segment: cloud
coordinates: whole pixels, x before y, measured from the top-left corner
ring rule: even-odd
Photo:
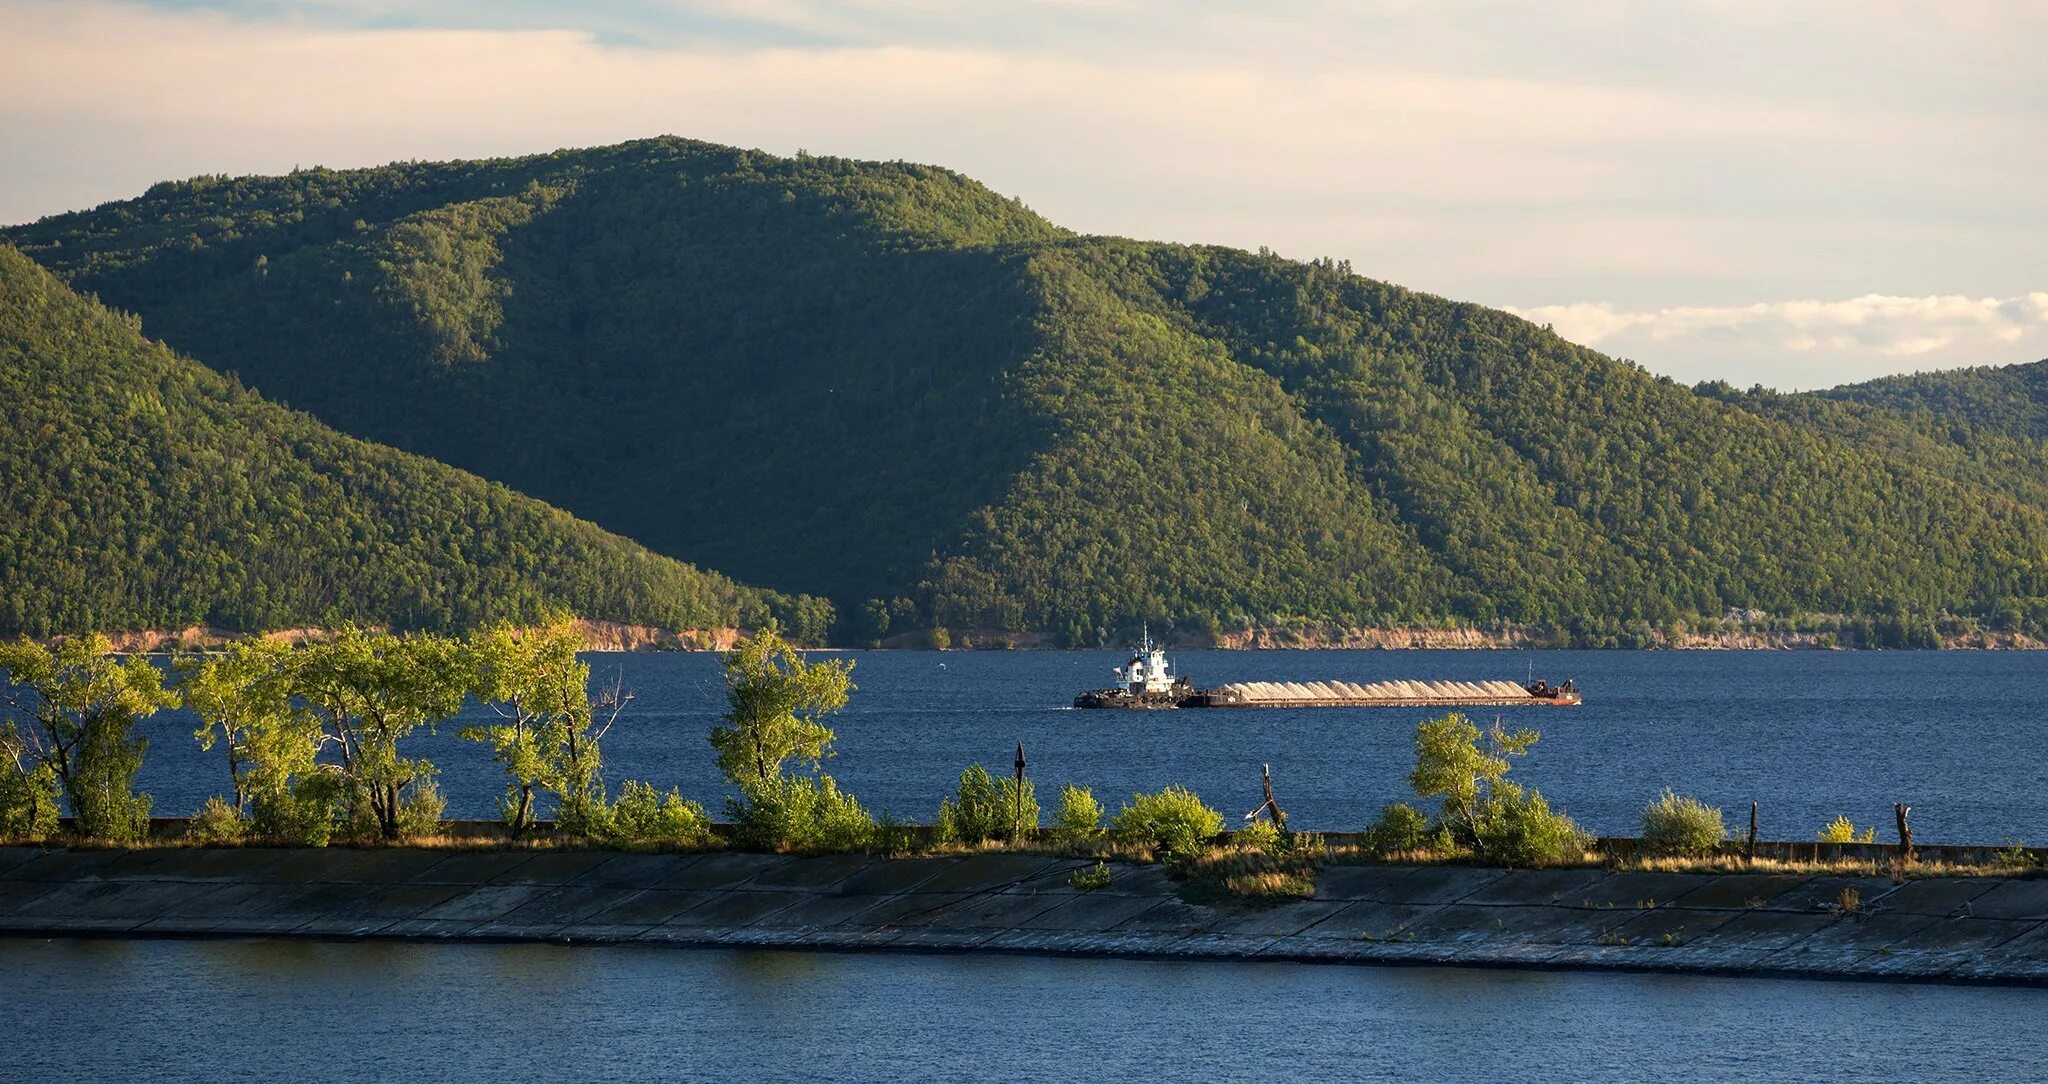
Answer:
[[[2015,347],[2048,343],[2048,290],[2007,297],[1970,297],[1956,294],[1910,297],[1871,294],[1838,301],[1790,300],[1735,306],[1683,306],[1630,311],[1602,301],[1508,309],[1525,318],[1548,325],[1568,340],[1613,351],[1640,350],[1649,354],[1718,352],[1725,362],[1733,355],[1794,357],[1794,367],[1776,370],[1772,384],[1797,383],[1799,356],[1879,355],[1886,358],[1913,359],[1939,354],[2009,360]]]

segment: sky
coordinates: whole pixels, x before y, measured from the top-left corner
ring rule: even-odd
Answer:
[[[670,134],[768,150],[930,162],[963,171],[1073,230],[1347,259],[1361,275],[1513,310],[1586,344],[1680,379],[1807,389],[1892,373],[2048,358],[2048,20],[2040,0],[1663,0],[1509,4],[1462,0],[1188,0],[594,0],[572,5],[513,0],[0,0],[0,223],[16,223],[133,196],[160,179],[527,153]]]

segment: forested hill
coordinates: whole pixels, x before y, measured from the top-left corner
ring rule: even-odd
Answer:
[[[831,595],[858,641],[925,624],[1034,629],[1077,644],[1113,638],[1140,619],[1192,630],[1258,624],[1554,623],[1591,638],[1718,617],[1732,606],[1777,614],[1974,615],[2037,628],[2048,623],[2048,520],[2038,493],[1893,412],[1855,425],[1850,404],[1765,404],[1655,378],[1501,312],[1402,290],[1325,261],[1073,235],[960,175],[926,166],[773,156],[671,138],[528,158],[164,183],[139,198],[8,230],[4,236],[74,283],[140,314],[150,334],[331,424],[481,473],[675,556],[777,588]]]
[[[758,619],[772,603],[791,612],[802,608],[661,556],[509,489],[430,460],[338,434],[144,338],[136,320],[80,296],[14,249],[0,245],[0,540],[0,635],[212,625],[248,631],[354,620],[403,627],[457,627],[493,619],[532,620],[556,610],[678,629],[716,628]]]

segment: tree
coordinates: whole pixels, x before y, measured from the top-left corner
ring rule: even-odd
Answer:
[[[25,639],[0,646],[0,669],[12,684],[0,698],[0,734],[28,761],[46,768],[59,784],[74,813],[79,835],[104,840],[139,840],[147,835],[150,798],[132,789],[148,740],[133,733],[137,721],[178,704],[178,695],[164,687],[162,674],[143,656],[116,657],[104,635],[69,638],[49,649]]]
[[[248,814],[252,830],[259,837],[285,843],[324,845],[331,833],[339,774],[316,763],[325,739],[321,719],[298,695],[304,665],[315,654],[275,640],[245,639],[233,642],[219,652],[181,659],[179,689],[185,703],[201,720],[194,736],[204,750],[222,747],[230,780],[235,814]]]
[[[33,757],[17,731],[11,727],[0,727],[0,839],[39,841],[56,832],[59,819],[59,785],[53,769]]]
[[[816,768],[829,754],[834,735],[819,719],[845,706],[852,689],[852,660],[831,660],[810,664],[771,627],[736,645],[723,659],[728,703],[725,725],[714,728],[710,736],[722,772],[745,793],[779,779],[787,762],[794,758]]]
[[[615,683],[593,702],[589,690],[590,667],[577,656],[583,640],[565,618],[558,618],[541,628],[522,631],[503,624],[476,634],[467,640],[474,694],[498,715],[498,723],[464,727],[460,737],[489,744],[512,780],[500,802],[501,814],[515,836],[527,831],[536,815],[536,792],[555,796],[559,829],[586,836],[600,829],[606,802],[600,743],[633,695]]]
[[[1455,712],[1419,724],[1415,740],[1417,760],[1409,781],[1419,797],[1440,799],[1436,829],[1488,861],[1513,866],[1541,866],[1583,855],[1587,837],[1568,816],[1551,810],[1541,793],[1506,780],[1512,757],[1522,756],[1541,737],[1535,730],[1508,731],[1497,722],[1484,734],[1467,717]]]
[[[771,626],[726,654],[724,664],[728,701],[725,723],[709,735],[722,771],[741,791],[728,804],[742,844],[770,849],[845,849],[865,845],[873,834],[873,820],[852,796],[840,791],[832,777],[817,769],[830,752],[833,733],[819,718],[844,706],[852,689],[850,659],[808,663]],[[790,760],[799,761],[816,774],[785,774]]]
[[[422,634],[400,636],[347,625],[327,642],[309,646],[297,673],[298,693],[323,726],[322,742],[339,748],[350,817],[360,831],[393,841],[437,823],[442,802],[431,781],[437,769],[430,761],[402,756],[401,743],[416,730],[456,715],[473,681],[467,672],[468,656],[453,639]]]

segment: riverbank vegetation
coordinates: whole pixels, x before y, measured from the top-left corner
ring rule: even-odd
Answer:
[[[1905,876],[1960,872],[1962,865],[1881,850],[1842,818],[1802,858],[1729,841],[1721,811],[1667,789],[1645,807],[1640,838],[1597,843],[1542,794],[1512,780],[1512,766],[1540,738],[1535,731],[1481,726],[1455,711],[1417,726],[1410,802],[1391,802],[1364,831],[1329,835],[1295,830],[1271,795],[1235,829],[1194,791],[1171,785],[1106,807],[1086,785],[1064,782],[1049,818],[1025,769],[1000,777],[972,763],[926,824],[873,813],[823,769],[837,739],[828,722],[855,690],[851,660],[807,658],[771,629],[738,645],[724,657],[725,718],[709,735],[710,750],[731,787],[722,824],[680,791],[643,780],[607,781],[602,743],[635,698],[619,685],[593,687],[573,628],[559,620],[535,629],[489,628],[461,637],[354,629],[306,646],[248,640],[159,667],[86,636],[47,647],[23,639],[0,647],[0,840],[137,846],[207,844],[714,849],[815,853],[858,851],[903,855],[1012,850],[1163,863],[1191,900],[1273,902],[1309,895],[1325,865],[1361,863],[1466,863],[1514,867],[1603,865],[1673,871],[1859,870]],[[141,720],[180,703],[197,717],[196,742],[219,758],[224,788],[191,816],[179,840],[148,838],[150,799],[133,785],[148,744],[135,733]],[[450,826],[436,782],[440,768],[415,752],[417,733],[451,724],[466,704],[476,706],[457,735],[488,746],[504,777],[496,830]],[[2005,874],[2037,862],[2038,853],[2015,846],[1981,867]]]

